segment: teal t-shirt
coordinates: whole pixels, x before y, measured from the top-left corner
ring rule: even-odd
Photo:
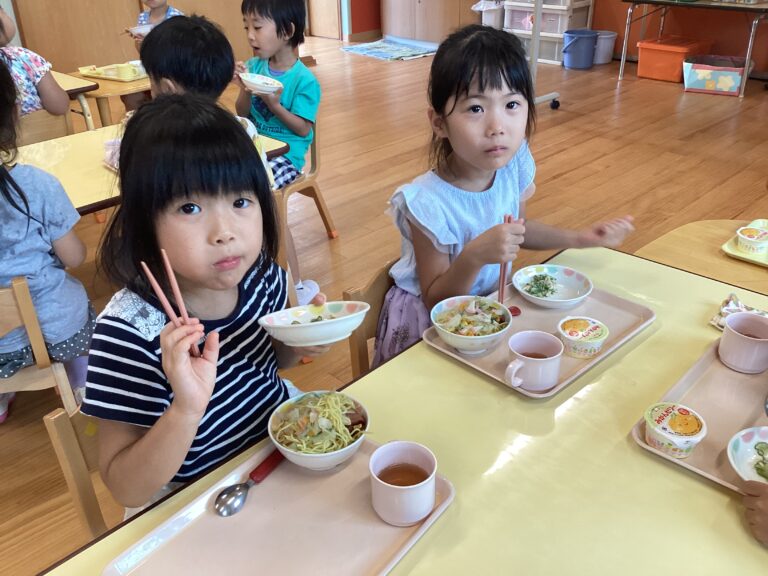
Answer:
[[[264,75],[275,79],[284,85],[280,100],[281,104],[292,113],[313,123],[315,122],[321,95],[320,85],[314,76],[299,59],[289,70],[278,76],[270,74],[268,60],[253,58],[246,62],[248,72]],[[291,148],[285,155],[300,172],[303,168],[305,163],[305,154],[314,136],[314,129],[302,137],[291,131],[283,122],[273,115],[262,99],[254,95],[251,99],[250,115],[259,133],[286,142]]]

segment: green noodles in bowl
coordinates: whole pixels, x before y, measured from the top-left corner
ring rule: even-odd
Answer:
[[[367,412],[358,401],[343,393],[328,391],[316,391],[299,395],[286,401],[277,408],[270,418],[268,426],[269,436],[278,449],[289,461],[306,468],[316,470],[328,470],[347,460],[359,449],[369,425]]]

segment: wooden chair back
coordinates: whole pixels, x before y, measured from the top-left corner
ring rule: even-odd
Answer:
[[[106,531],[106,523],[97,499],[90,472],[98,469],[97,421],[81,413],[79,409],[69,416],[65,410],[58,408],[44,417],[45,425],[79,517],[94,539]]]
[[[14,277],[10,287],[0,289],[0,337],[19,327],[23,327],[27,332],[36,364],[23,369],[10,378],[0,380],[0,393],[39,390],[49,388],[57,388],[67,412],[72,413],[76,410],[77,405],[62,363],[51,362],[33,303],[26,278]]]
[[[44,110],[39,110],[23,116],[19,120],[18,146],[31,144],[65,136],[73,133],[73,129],[69,112],[63,115],[53,115]]]
[[[368,340],[375,337],[381,312],[386,294],[390,288],[394,285],[394,281],[389,274],[390,269],[397,260],[395,259],[386,263],[367,284],[362,287],[345,290],[343,294],[343,301],[362,301],[368,303],[371,307],[363,322],[349,337],[352,372],[353,378],[359,378],[370,370],[370,362],[368,350]]]
[[[317,181],[320,165],[318,150],[318,126],[315,122],[313,138],[309,151],[309,163],[305,167],[303,173],[287,186],[275,191],[275,196],[280,224],[283,239],[287,233],[288,199],[293,193],[299,193],[313,199],[326,229],[328,237],[332,239],[338,237],[338,233]],[[277,259],[278,264],[285,268],[288,260],[285,243],[282,241]]]

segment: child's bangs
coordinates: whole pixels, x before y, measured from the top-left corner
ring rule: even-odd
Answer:
[[[180,114],[168,123],[167,113],[170,107],[164,107],[166,129],[154,130],[152,122],[143,122],[138,131],[133,131],[130,121],[121,146],[120,167],[123,203],[156,215],[178,199],[200,194],[216,196],[234,192],[248,192],[260,197],[260,191],[269,189],[267,175],[253,143],[234,116],[223,110],[213,118],[204,118],[205,112],[196,110],[191,114]],[[180,105],[177,112],[193,112]],[[148,112],[150,105],[140,112]]]
[[[474,82],[481,93],[487,90],[504,90],[508,88],[519,93],[529,100],[533,100],[532,89],[527,71],[527,62],[520,62],[518,55],[509,50],[494,50],[492,45],[485,45],[481,42],[470,42],[465,47],[463,65],[457,71],[455,97],[467,96]]]

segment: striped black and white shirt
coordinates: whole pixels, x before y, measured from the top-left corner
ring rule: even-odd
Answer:
[[[287,296],[285,271],[262,256],[239,284],[238,304],[230,316],[220,320],[203,320],[206,331],[217,331],[221,339],[215,387],[188,454],[173,481],[186,481],[206,471],[238,450],[266,436],[268,418],[274,409],[288,397],[288,389],[277,373],[277,357],[269,336],[257,322],[258,318],[285,307]],[[81,412],[95,417],[146,427],[152,427],[173,401],[173,392],[163,371],[159,334],[169,320],[156,300],[146,301],[127,288],[116,293],[98,319],[90,351],[86,395]]]

